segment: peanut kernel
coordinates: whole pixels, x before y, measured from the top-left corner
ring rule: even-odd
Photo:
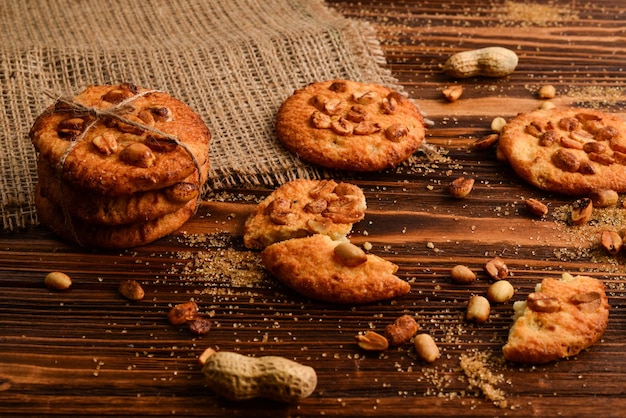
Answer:
[[[415,334],[419,330],[419,326],[413,317],[409,315],[403,315],[396,319],[393,323],[388,325],[385,329],[385,336],[389,342],[389,346],[398,346],[410,340]]]
[[[490,306],[489,302],[484,296],[474,295],[469,299],[467,307],[466,315],[466,319],[477,323],[481,323],[485,322],[488,318],[490,313]]]
[[[487,299],[491,302],[498,303],[502,303],[507,301],[513,297],[515,291],[513,287],[509,281],[505,280],[501,280],[491,284],[487,291]]]
[[[432,363],[440,357],[440,351],[438,347],[432,337],[428,334],[423,333],[415,336],[414,343],[415,349],[417,353],[420,358],[428,363]]]
[[[601,234],[601,244],[604,249],[611,255],[615,255],[619,253],[623,245],[623,240],[621,236],[615,231],[609,230],[604,230]]]
[[[47,288],[54,290],[66,290],[71,286],[72,282],[70,277],[66,274],[62,272],[54,271],[56,272],[51,272],[47,274],[44,280],[44,283]]]
[[[503,279],[508,276],[509,271],[508,267],[500,257],[496,256],[485,264],[483,268],[486,273],[494,280],[499,280]]]
[[[459,177],[450,184],[448,189],[450,194],[451,195],[456,198],[463,198],[467,197],[472,190],[475,182],[475,180],[471,178]]]
[[[538,97],[541,99],[551,99],[555,97],[556,97],[556,88],[552,85],[542,85],[538,92]]]
[[[375,332],[371,331],[368,331],[364,334],[358,334],[355,338],[359,347],[364,350],[369,351],[383,351],[387,349],[389,345],[387,338]]]
[[[474,282],[476,278],[476,274],[470,269],[466,266],[462,265],[457,265],[452,268],[450,275],[453,282],[460,284],[468,284]]]

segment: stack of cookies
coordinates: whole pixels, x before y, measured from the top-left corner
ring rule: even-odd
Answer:
[[[104,85],[90,87],[72,99],[60,99],[37,118],[30,132],[31,139],[38,153],[38,182],[36,192],[36,207],[41,222],[64,239],[86,246],[105,248],[129,248],[149,243],[174,231],[184,224],[195,213],[202,185],[206,180],[209,167],[208,155],[210,132],[200,117],[185,104],[163,92],[138,88],[130,83],[116,86]]]

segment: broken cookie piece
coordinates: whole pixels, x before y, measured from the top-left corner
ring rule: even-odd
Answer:
[[[334,240],[344,238],[351,230],[353,224],[362,220],[365,216],[366,202],[363,192],[358,186],[344,182],[337,183],[333,180],[310,180],[300,179],[286,183],[277,189],[261,202],[248,217],[244,226],[244,244],[247,248],[256,249],[262,249],[269,245],[279,241],[318,234],[328,235]]]
[[[587,276],[573,276],[565,272],[560,280],[549,278],[544,279],[528,297],[525,301],[519,301],[514,304],[514,323],[509,332],[508,341],[503,348],[503,353],[506,360],[521,363],[540,364],[575,355],[597,342],[601,337],[608,323],[609,306],[603,282]]]
[[[346,304],[363,304],[398,297],[408,292],[411,288],[408,283],[395,276],[398,266],[375,255],[369,254],[364,255],[359,251],[349,251],[349,246],[357,247],[345,240],[334,241],[327,235],[317,234],[306,238],[296,238],[276,243],[265,248],[261,254],[263,265],[281,282],[303,296],[328,302]]]

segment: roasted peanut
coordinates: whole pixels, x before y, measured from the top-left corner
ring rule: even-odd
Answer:
[[[360,104],[365,105],[369,104],[377,98],[377,96],[376,92],[372,91],[356,91],[358,92],[354,92],[351,99]]]
[[[475,180],[471,178],[459,177],[452,182],[449,186],[448,190],[449,190],[450,195],[456,198],[463,198],[467,197],[472,190],[475,182]]]
[[[191,332],[197,335],[203,335],[209,332],[212,323],[209,319],[199,316],[187,321],[187,326]]]
[[[575,154],[568,150],[560,148],[552,155],[552,161],[554,165],[562,170],[569,172],[575,172],[579,170],[581,162]]]
[[[330,129],[337,134],[341,136],[347,136],[352,134],[354,129],[354,124],[342,116],[341,118],[331,121]]]
[[[389,140],[393,142],[397,142],[401,140],[408,135],[408,128],[404,125],[400,123],[395,124],[391,125],[385,130],[385,137]]]
[[[119,293],[126,298],[133,301],[137,301],[143,299],[145,295],[144,290],[138,282],[134,280],[124,280],[119,283],[118,289]]]
[[[502,129],[503,129],[507,122],[506,121],[503,117],[497,117],[492,120],[492,121],[490,125],[492,132],[496,133],[500,133]]]
[[[326,129],[330,128],[332,120],[330,116],[323,113],[316,109],[312,114],[310,119],[310,123],[312,127],[319,129]]]
[[[538,92],[538,97],[541,99],[551,99],[555,97],[556,95],[556,88],[552,85],[545,85],[541,86]]]
[[[366,262],[367,260],[367,254],[359,247],[347,241],[345,241],[335,246],[334,251],[335,256],[339,259],[342,264],[349,267],[355,267]]]
[[[500,257],[496,256],[485,264],[483,268],[486,273],[494,280],[499,280],[503,279],[508,276],[509,271],[508,267]]]
[[[582,198],[577,200],[573,203],[572,208],[570,215],[571,220],[573,224],[578,225],[586,223],[590,220],[592,214],[593,208],[593,204],[590,198]]]
[[[396,319],[393,323],[386,326],[385,331],[385,336],[389,342],[389,346],[398,346],[410,340],[415,334],[419,330],[419,326],[413,317],[409,315],[403,315]]]
[[[369,351],[384,351],[389,347],[389,343],[386,337],[382,335],[372,331],[368,331],[364,334],[358,334],[355,338],[359,347],[364,350]]]
[[[198,307],[196,303],[192,301],[187,302],[176,305],[170,310],[168,314],[168,318],[169,322],[173,325],[179,325],[187,322],[188,321],[192,320],[198,316]]]
[[[313,368],[282,357],[275,356],[251,357],[232,352],[216,352],[212,350],[202,354],[200,359],[205,359],[202,371],[206,379],[207,386],[217,394],[231,400],[245,400],[259,397],[282,402],[294,402],[310,396],[316,388],[317,382],[317,375]]]
[[[156,157],[150,148],[146,145],[142,143],[134,143],[125,147],[119,154],[119,158],[124,162],[130,165],[143,168],[152,167],[156,161]]]
[[[614,255],[618,254],[620,252],[623,245],[623,240],[621,236],[615,231],[609,230],[604,230],[601,235],[601,245],[609,254]]]
[[[147,135],[144,144],[148,146],[151,150],[159,152],[171,152],[177,148],[178,144],[175,140],[168,138],[155,135]]]
[[[445,98],[448,102],[453,102],[459,99],[463,93],[463,87],[459,85],[452,85],[454,86],[447,87],[442,90],[442,93]]]
[[[452,55],[446,62],[443,67],[443,71],[449,76],[456,78],[467,78],[476,76],[495,77],[504,77],[511,74],[515,69],[518,63],[518,56],[512,50],[501,47],[487,47],[487,48],[465,51]]]
[[[528,308],[536,312],[550,313],[558,311],[561,308],[559,300],[553,297],[545,295],[541,293],[535,293],[528,294],[526,302]]]
[[[472,143],[472,149],[479,151],[487,150],[493,146],[498,142],[499,138],[499,134],[490,134],[478,139]]]
[[[613,206],[617,204],[619,197],[618,193],[614,190],[606,189],[602,189],[593,191],[589,196],[592,201],[594,207],[603,208]]]
[[[487,299],[491,302],[496,303],[500,303],[505,302],[512,298],[515,292],[513,287],[509,281],[505,280],[500,280],[491,284],[487,291]]]
[[[432,337],[428,334],[423,333],[415,336],[414,343],[415,349],[417,354],[420,358],[428,363],[432,363],[440,357],[440,351],[438,347]]]
[[[525,199],[525,205],[529,212],[530,212],[534,215],[541,217],[547,215],[548,211],[548,206],[536,199],[532,198]]]
[[[113,154],[117,151],[118,147],[118,143],[116,138],[114,134],[110,132],[105,132],[101,135],[96,136],[92,139],[92,143],[99,152],[104,155],[109,155]]]
[[[470,269],[466,266],[462,265],[457,265],[452,268],[450,275],[453,282],[460,284],[468,284],[474,282],[476,278],[476,274]]]
[[[466,313],[465,318],[470,321],[478,323],[483,323],[488,319],[490,312],[490,306],[489,302],[484,296],[474,295],[469,299]]]
[[[66,274],[58,271],[54,271],[49,273],[45,276],[44,283],[47,288],[54,290],[66,290],[72,285],[72,281],[70,277]]]

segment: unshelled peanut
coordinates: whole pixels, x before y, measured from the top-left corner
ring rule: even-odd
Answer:
[[[307,397],[311,395],[317,386],[317,375],[313,368],[283,357],[275,356],[251,357],[232,352],[207,350],[199,357],[204,363],[202,371],[206,379],[207,386],[217,394],[231,400],[245,400],[259,397],[284,402],[294,402]]]
[[[487,48],[465,51],[452,55],[443,66],[443,70],[448,76],[456,78],[468,78],[477,76],[492,77],[504,77],[513,73],[518,63],[518,57],[516,53],[509,49],[501,47],[487,47]]]

